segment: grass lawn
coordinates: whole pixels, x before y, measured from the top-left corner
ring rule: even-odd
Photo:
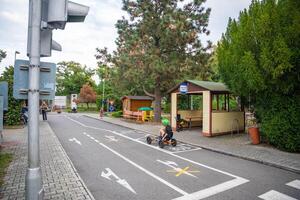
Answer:
[[[1,187],[3,183],[3,179],[4,177],[6,172],[6,168],[8,167],[10,162],[11,162],[13,157],[12,154],[6,153],[0,153],[0,185]]]

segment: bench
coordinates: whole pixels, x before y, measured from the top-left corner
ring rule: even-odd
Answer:
[[[142,112],[136,111],[132,111],[124,110],[123,113],[123,117],[126,118],[131,119],[142,120]]]
[[[190,128],[192,127],[192,123],[197,124],[198,124],[202,123],[203,119],[203,114],[202,110],[180,110],[179,109],[178,114],[180,114],[181,119],[183,119],[188,122],[188,127]]]

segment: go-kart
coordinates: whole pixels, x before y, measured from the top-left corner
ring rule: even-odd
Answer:
[[[174,148],[177,144],[177,140],[175,138],[169,137],[168,136],[166,133],[163,137],[161,136],[148,136],[146,139],[147,143],[150,144],[154,141],[157,142],[158,142],[158,146],[161,148],[164,148],[165,145],[172,145]]]

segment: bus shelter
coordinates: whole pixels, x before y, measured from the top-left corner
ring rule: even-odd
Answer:
[[[196,126],[202,126],[202,134],[209,137],[219,135],[236,132],[241,132],[245,130],[245,113],[242,108],[238,104],[237,100],[231,96],[230,92],[224,83],[207,81],[187,80],[178,84],[167,92],[171,95],[171,125],[175,130],[179,118],[187,122],[189,128]],[[189,101],[191,105],[189,109],[182,110],[178,108],[178,100],[181,95],[187,95]],[[193,100],[196,96],[200,96],[201,104],[198,108],[193,108]]]

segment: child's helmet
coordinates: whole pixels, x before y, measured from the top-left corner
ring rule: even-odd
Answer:
[[[162,118],[162,123],[164,126],[168,126],[170,124],[168,119],[164,118],[163,120]]]

